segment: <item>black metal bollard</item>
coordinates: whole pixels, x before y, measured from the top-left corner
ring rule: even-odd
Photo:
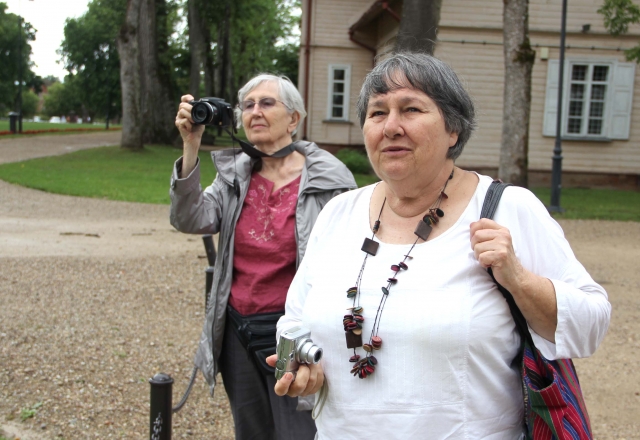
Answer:
[[[150,440],[171,440],[172,430],[172,413],[180,411],[186,402],[196,378],[197,371],[197,367],[194,367],[189,384],[185,393],[180,402],[172,409],[172,386],[174,381],[169,375],[162,373],[156,374],[149,382],[151,386],[150,401]],[[203,235],[203,240],[207,258],[209,265],[205,270],[206,277],[205,298],[205,310],[207,305],[210,291],[212,286],[216,253],[211,235]]]
[[[172,387],[174,380],[168,375],[163,373],[159,373],[149,380],[151,390],[150,393],[150,440],[171,440],[172,430]]]

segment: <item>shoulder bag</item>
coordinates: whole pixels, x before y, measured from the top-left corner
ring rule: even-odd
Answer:
[[[489,273],[507,302],[521,338],[522,343],[515,361],[519,365],[523,383],[525,418],[525,434],[527,439],[540,440],[588,440],[593,438],[588,414],[575,368],[571,359],[547,360],[535,346],[526,321],[509,291],[499,284],[489,268]],[[510,185],[497,180],[492,182],[486,195],[481,212],[481,218],[492,219],[504,189]]]

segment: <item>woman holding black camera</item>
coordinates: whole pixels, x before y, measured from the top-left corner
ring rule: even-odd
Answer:
[[[205,125],[195,125],[191,114],[193,97],[184,95],[175,120],[184,142],[183,157],[176,161],[171,182],[171,224],[182,232],[201,234],[219,234],[218,257],[215,263],[213,285],[209,298],[204,327],[195,361],[196,366],[202,371],[213,392],[216,374],[221,373],[230,402],[235,424],[236,439],[313,439],[316,429],[310,414],[311,405],[303,399],[277,397],[274,392],[275,378],[263,360],[275,350],[275,323],[282,314],[288,287],[303,256],[311,229],[320,211],[331,198],[356,186],[353,176],[339,160],[313,143],[302,141],[293,142],[293,137],[306,115],[302,99],[294,85],[285,77],[263,74],[250,80],[239,92],[236,113],[250,143],[241,145],[242,151],[233,149],[213,152],[212,156],[217,172],[214,182],[203,191],[200,186],[198,151]]]

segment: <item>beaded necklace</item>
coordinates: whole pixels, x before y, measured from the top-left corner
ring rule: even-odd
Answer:
[[[351,370],[352,374],[362,379],[373,374],[378,362],[373,352],[381,349],[382,341],[378,333],[382,313],[391,289],[398,281],[397,276],[399,272],[409,270],[406,261],[414,258],[410,255],[419,239],[426,242],[434,226],[438,223],[440,218],[444,217],[444,213],[440,207],[442,200],[448,198],[445,192],[448,183],[453,177],[453,169],[438,197],[426,214],[418,223],[414,233],[417,237],[407,253],[399,263],[391,266],[393,274],[387,281],[387,285],[382,287],[382,296],[374,320],[368,343],[363,344],[362,331],[364,320],[363,314],[364,310],[359,304],[362,279],[368,257],[376,255],[379,245],[374,239],[380,227],[380,219],[386,203],[385,197],[377,219],[374,223],[371,238],[365,237],[361,250],[366,253],[354,287],[350,287],[347,291],[347,298],[353,300],[353,306],[347,309],[349,313],[344,315],[343,322],[347,348],[353,350],[353,354],[348,361],[354,364]],[[366,353],[364,358],[357,354],[356,349],[361,346]]]

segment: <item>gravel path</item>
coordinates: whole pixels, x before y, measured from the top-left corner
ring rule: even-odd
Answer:
[[[106,132],[45,136],[27,136],[16,138],[0,139],[0,163],[11,162],[16,162],[38,157],[58,155],[64,154],[82,149],[119,144],[121,137],[121,131],[104,131]]]
[[[161,371],[174,377],[174,401],[178,400],[187,384],[202,320],[205,258],[201,238],[175,232],[168,222],[168,208],[164,206],[118,202],[54,195],[20,187],[0,181],[0,433],[25,440],[66,439],[148,438],[148,378]],[[640,439],[640,373],[636,365],[640,357],[640,273],[636,264],[640,259],[640,223],[581,221],[560,222],[579,259],[609,293],[614,309],[610,332],[594,357],[576,361],[597,439]],[[199,376],[187,406],[174,417],[173,438],[233,439],[232,423],[223,387],[211,400],[203,379]],[[53,136],[37,140],[50,152],[82,147],[79,137],[88,137],[87,145],[117,142],[86,135]],[[5,140],[0,141],[0,162],[7,161],[8,151],[18,147]],[[21,422],[20,411],[41,403],[33,417]],[[24,144],[34,137],[15,140]]]

